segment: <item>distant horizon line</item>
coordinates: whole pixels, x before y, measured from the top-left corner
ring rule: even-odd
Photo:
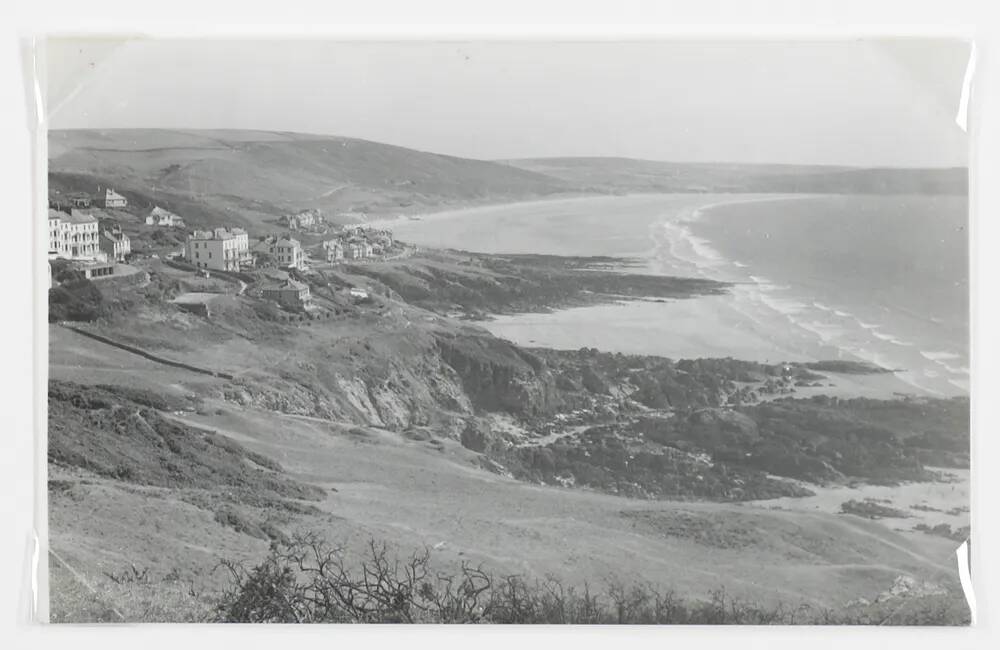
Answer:
[[[479,158],[457,155],[353,136],[276,129],[215,127],[63,127],[47,129],[47,133],[76,131],[83,132],[128,131],[189,132],[195,133],[216,132],[306,136],[319,139],[330,139],[351,140],[410,150],[432,155],[501,164],[519,161],[568,160],[614,160],[683,165],[732,165],[766,167],[804,167],[843,170],[891,170],[924,171],[969,170],[969,164],[945,166],[825,163],[795,162],[756,162],[729,160],[671,160],[610,154],[525,156],[494,158]]]

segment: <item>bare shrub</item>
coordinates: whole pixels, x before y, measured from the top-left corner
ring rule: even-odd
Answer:
[[[712,593],[707,600],[682,600],[672,591],[663,591],[652,585],[611,583],[599,593],[586,584],[580,590],[551,577],[530,581],[518,575],[499,575],[465,561],[452,572],[433,571],[428,550],[402,558],[390,553],[387,545],[371,540],[361,561],[349,564],[343,547],[332,546],[314,534],[299,534],[288,541],[275,541],[266,559],[249,568],[237,562],[223,561],[220,566],[229,573],[229,585],[217,600],[212,619],[221,622],[330,623],[687,624],[777,624],[882,622],[877,615],[867,620],[856,614],[814,611],[805,605],[793,610],[782,606],[765,607],[728,596],[722,589]],[[944,617],[935,610],[935,621]]]

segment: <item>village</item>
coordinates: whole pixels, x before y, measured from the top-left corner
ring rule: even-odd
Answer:
[[[214,297],[228,292],[267,300],[288,315],[319,317],[331,306],[318,304],[310,290],[310,282],[319,279],[318,272],[334,270],[346,264],[391,259],[408,255],[410,251],[394,240],[392,231],[359,225],[338,225],[327,219],[319,209],[307,209],[279,216],[273,222],[279,231],[253,235],[244,228],[232,225],[210,229],[190,229],[181,216],[155,204],[151,209],[130,204],[128,198],[111,188],[99,188],[95,195],[88,192],[50,193],[48,217],[49,289],[68,279],[83,279],[100,282],[117,280],[134,283],[143,282],[152,267],[187,276],[195,283],[201,280],[205,289],[176,296],[173,301],[181,309],[207,315]],[[369,300],[369,289],[348,281],[337,287],[352,302]]]

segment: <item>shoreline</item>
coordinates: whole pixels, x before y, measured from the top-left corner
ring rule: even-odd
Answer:
[[[807,333],[827,347],[838,350],[840,357],[858,360],[889,368],[895,368],[900,379],[923,394],[944,397],[970,394],[968,362],[961,361],[969,352],[955,352],[961,344],[948,338],[946,334],[915,330],[910,321],[916,316],[907,310],[878,310],[848,294],[808,289],[773,268],[753,268],[734,259],[734,246],[731,241],[721,240],[722,249],[728,246],[726,254],[711,240],[713,228],[718,229],[722,216],[713,224],[706,223],[714,209],[729,207],[733,204],[717,203],[698,209],[680,222],[691,225],[682,236],[696,243],[711,272],[702,275],[734,283],[739,291],[745,291],[742,281],[749,279],[758,290],[746,292],[749,299],[763,303],[783,316],[794,331]],[[727,217],[734,220],[744,218],[738,211]],[[820,195],[808,197],[801,198],[824,198]],[[732,233],[743,233],[737,227]]]
[[[738,260],[729,260],[689,227],[718,207],[822,198],[826,194],[680,194],[638,193],[618,196],[599,195],[551,198],[438,211],[414,220],[405,217],[376,223],[389,227],[405,224],[421,231],[421,224],[432,224],[423,239],[427,242],[451,220],[471,219],[444,232],[441,247],[488,253],[513,253],[500,238],[511,244],[510,232],[523,232],[532,246],[547,254],[569,255],[564,242],[554,240],[556,228],[570,225],[578,212],[584,240],[577,255],[631,256],[642,264],[626,272],[717,280],[733,284],[726,296],[699,296],[691,299],[659,301],[624,300],[609,304],[558,308],[547,313],[495,314],[478,325],[519,345],[569,349],[591,347],[614,352],[659,355],[673,358],[728,357],[768,362],[789,361],[851,360],[894,368],[905,365],[883,357],[878,344],[845,346],[835,340],[844,327],[891,342],[894,337],[865,322],[848,322],[849,313],[834,309],[820,312],[821,305],[759,275]],[[857,387],[865,393],[945,396],[969,394],[964,386],[932,380],[907,368],[875,387]],[[641,228],[620,245],[585,238],[592,231],[601,232],[600,223],[616,214]],[[486,234],[493,222],[508,232]],[[605,232],[605,239],[618,237],[617,232]],[[545,227],[546,219],[557,225]]]
[[[593,193],[560,195],[548,197],[507,202],[476,204],[465,207],[455,207],[451,206],[431,210],[417,214],[400,214],[396,217],[375,219],[359,224],[375,228],[390,228],[394,225],[436,221],[461,217],[496,209],[549,205],[577,201],[589,201],[597,199],[608,199],[670,197],[725,196],[725,192],[701,192],[679,193],[645,192],[633,192],[623,194]],[[769,194],[731,193],[735,197],[760,197],[717,201],[702,206],[699,210],[724,205],[763,201],[818,197],[825,194]]]

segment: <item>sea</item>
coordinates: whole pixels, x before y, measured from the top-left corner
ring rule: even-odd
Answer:
[[[968,208],[966,196],[826,196],[716,204],[696,211],[688,219],[668,225],[667,245],[676,247],[671,260],[691,259],[699,274],[743,282],[738,290],[751,292],[760,304],[783,315],[794,330],[808,332],[839,351],[840,358],[856,357],[896,371],[906,382],[930,392],[950,394],[969,391],[969,307]]]
[[[654,194],[557,199],[463,209],[398,220],[390,224],[399,239],[420,245],[493,253],[536,253],[566,255],[614,255],[635,259],[634,272],[716,279],[733,283],[729,294],[661,303],[637,302],[562,310],[549,314],[503,315],[484,325],[494,333],[523,344],[567,348],[591,346],[607,350],[678,357],[727,356],[763,361],[839,359],[867,361],[894,371],[894,377],[914,393],[943,396],[967,394],[969,386],[968,202],[964,196]]]

